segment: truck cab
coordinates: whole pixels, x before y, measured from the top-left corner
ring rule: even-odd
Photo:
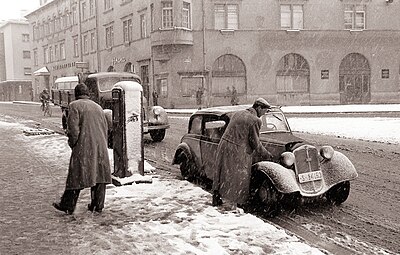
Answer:
[[[79,80],[88,86],[90,99],[91,99],[97,103],[104,109],[112,109],[113,104],[112,95],[112,88],[117,82],[126,80],[141,83],[140,77],[133,73],[121,72],[102,72],[98,73],[93,73],[83,77],[78,78],[78,76],[64,77],[60,78],[55,81],[55,85],[51,92],[54,104],[60,106],[63,112],[62,119],[63,128],[66,129],[66,120],[68,116],[68,109],[69,103],[75,100],[74,93],[74,89]],[[149,106],[143,96],[144,117],[143,126],[144,134],[149,133],[153,141],[158,142],[164,140],[166,129],[169,129],[168,118],[165,109],[160,106]],[[62,83],[62,82],[72,81],[68,86]]]

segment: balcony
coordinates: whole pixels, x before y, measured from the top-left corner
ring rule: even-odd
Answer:
[[[193,45],[193,31],[186,28],[178,27],[172,27],[174,28],[164,29],[159,28],[158,30],[154,30],[151,34],[151,45],[153,46],[170,45]]]

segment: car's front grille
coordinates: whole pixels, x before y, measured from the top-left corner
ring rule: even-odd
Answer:
[[[319,170],[318,151],[315,147],[307,145],[304,145],[295,150],[294,149],[294,153],[296,161],[295,160],[297,174],[298,174],[315,171]]]
[[[320,171],[319,154],[317,149],[313,146],[308,145],[304,145],[293,151],[295,158],[295,162],[296,176],[298,180],[300,188],[305,192],[312,193],[316,192],[322,188],[322,174]],[[311,172],[313,174],[306,174]]]

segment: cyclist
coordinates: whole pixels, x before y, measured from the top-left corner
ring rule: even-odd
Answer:
[[[45,87],[45,90],[44,88],[42,92],[41,92],[39,97],[42,104],[41,107],[42,111],[44,111],[45,107],[45,103],[49,101],[50,101],[50,96],[47,89]]]

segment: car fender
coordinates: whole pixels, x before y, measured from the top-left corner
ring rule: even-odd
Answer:
[[[258,174],[262,173],[271,180],[277,190],[282,193],[290,193],[300,191],[299,187],[297,183],[295,174],[293,170],[286,168],[279,164],[273,162],[267,161],[263,161],[257,163],[253,165],[253,171],[257,171],[252,174]]]
[[[343,154],[341,152],[335,151],[331,159],[321,162],[321,168],[326,186],[328,189],[335,185],[344,181],[349,181],[354,179],[358,177],[358,174],[354,166],[350,160]]]
[[[172,163],[173,164],[179,164],[181,163],[181,159],[180,157],[181,153],[184,153],[187,157],[190,160],[188,161],[193,161],[193,158],[190,147],[185,143],[181,143],[177,146]]]

